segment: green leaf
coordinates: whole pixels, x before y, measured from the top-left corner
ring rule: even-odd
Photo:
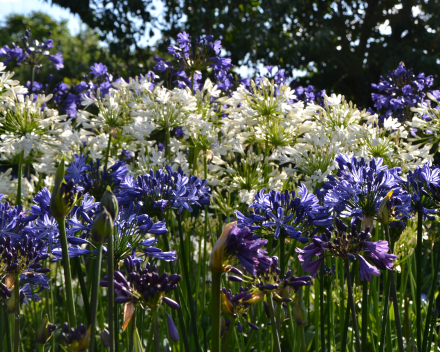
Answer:
[[[144,352],[143,345],[142,347],[142,342],[139,335],[138,330],[136,327],[134,334],[134,351],[137,352]]]

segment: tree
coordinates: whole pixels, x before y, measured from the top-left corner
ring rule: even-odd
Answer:
[[[318,87],[344,94],[350,99],[363,106],[371,106],[371,83],[378,82],[380,75],[386,75],[388,71],[396,68],[400,61],[404,61],[407,67],[412,67],[416,74],[421,71],[439,77],[440,67],[438,58],[440,49],[440,0],[388,0],[346,1],[304,0],[300,1],[284,0],[219,0],[215,1],[195,0],[165,0],[167,11],[165,17],[169,24],[168,29],[163,32],[164,37],[174,37],[182,30],[188,30],[192,35],[209,33],[223,40],[223,46],[236,64],[241,62],[246,65],[279,65],[289,70],[297,69],[307,71],[306,77],[299,79],[302,84],[310,83]],[[187,17],[185,23],[178,20],[183,17]],[[381,30],[381,24],[386,30]]]
[[[96,31],[82,25],[79,35],[71,35],[67,25],[67,20],[56,21],[47,14],[40,12],[33,12],[26,16],[15,14],[9,15],[0,26],[0,46],[9,45],[13,42],[20,42],[27,28],[31,28],[31,40],[37,39],[41,42],[48,39],[48,31],[52,32],[50,37],[54,42],[53,53],[62,52],[64,60],[64,67],[57,72],[49,62],[44,66],[36,76],[36,80],[46,83],[49,73],[53,75],[53,82],[77,83],[90,72],[90,66],[97,62],[101,62],[107,66],[109,72],[117,76],[127,77],[136,75],[145,71],[144,65],[138,63],[134,57],[126,59],[110,54],[108,47],[102,44]],[[8,66],[8,70],[16,72],[17,77],[22,83],[30,80],[30,72],[25,65],[19,66],[11,62]],[[154,63],[147,60],[147,64],[152,67]]]

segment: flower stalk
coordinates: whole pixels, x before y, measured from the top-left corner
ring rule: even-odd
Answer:
[[[266,293],[267,302],[269,307],[269,311],[271,323],[272,334],[274,342],[274,346],[273,351],[276,352],[281,352],[280,340],[276,322],[275,317],[273,305],[272,292],[270,291]]]
[[[22,183],[23,167],[24,155],[24,151],[23,149],[20,153],[19,160],[17,176],[18,185],[17,186],[16,205],[22,205]]]
[[[421,301],[422,287],[422,247],[423,225],[423,213],[421,209],[417,213],[417,244],[415,252],[417,265],[416,266],[416,283],[416,323],[417,328],[416,330],[417,344],[417,348],[420,352],[422,349],[422,320],[421,313],[422,305]]]
[[[221,305],[221,280],[222,272],[212,271],[212,304],[211,308],[212,320],[211,334],[212,342],[212,352],[221,352]]]
[[[96,332],[97,316],[98,302],[98,289],[100,278],[101,269],[102,255],[102,244],[98,244],[96,250],[95,268],[95,272],[94,279],[92,285],[92,294],[91,299],[92,303],[91,318],[91,326],[92,338],[90,344],[90,352],[94,352],[96,344],[94,336]]]
[[[14,324],[15,322],[14,329],[14,352],[19,352],[20,338],[20,302],[19,281],[19,273],[17,270],[14,277],[14,299],[15,303],[14,308]]]
[[[345,260],[345,269],[347,282],[348,294],[348,299],[352,314],[353,328],[353,329],[355,333],[355,342],[356,352],[361,352],[361,350],[359,334],[358,326],[354,302],[352,285],[351,280],[349,268],[350,265],[349,260]]]

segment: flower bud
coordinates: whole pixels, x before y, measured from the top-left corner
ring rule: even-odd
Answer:
[[[167,314],[167,323],[169,335],[171,339],[175,342],[178,342],[179,340],[179,334],[177,329],[170,315]]]
[[[225,226],[220,237],[217,240],[211,253],[209,263],[209,267],[211,271],[222,272],[226,271],[223,264],[224,255],[224,251],[229,234],[232,229],[237,222],[231,222]]]
[[[101,341],[104,347],[106,348],[110,347],[111,342],[110,337],[109,331],[106,329],[105,329],[101,332],[100,337]]]
[[[118,214],[118,203],[117,199],[111,190],[108,186],[107,189],[101,199],[101,205],[107,209],[107,210],[110,214],[113,220],[114,222]]]
[[[36,338],[37,344],[44,345],[47,343],[52,336],[54,331],[57,327],[55,325],[50,323],[48,317],[47,313],[41,323],[36,333]]]
[[[76,194],[73,199],[69,199],[68,195],[64,192],[66,183],[64,179],[65,174],[64,155],[57,169],[55,177],[55,184],[52,191],[50,202],[50,210],[53,217],[57,220],[65,218],[70,212],[76,200]]]
[[[391,222],[391,216],[390,209],[388,209],[387,203],[391,197],[393,193],[392,189],[384,198],[381,203],[378,212],[377,217],[378,215],[378,219],[382,224],[387,225]]]
[[[224,313],[229,314],[233,314],[234,312],[234,308],[233,304],[229,301],[223,291],[219,294],[221,294],[221,309]]]
[[[106,238],[112,234],[113,230],[113,223],[112,218],[109,212],[108,212],[104,206],[101,211],[95,218],[93,224],[91,228],[91,234],[93,242],[97,244],[102,244]]]

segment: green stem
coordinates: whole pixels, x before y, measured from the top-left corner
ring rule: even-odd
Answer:
[[[115,348],[115,352],[119,352],[119,307],[120,306],[116,305],[114,307],[114,336]]]
[[[20,336],[20,303],[19,282],[19,274],[17,271],[15,274],[14,290],[13,291],[15,300],[14,315],[14,320],[15,324],[14,329],[14,352],[19,352]]]
[[[423,337],[422,352],[426,352],[427,351],[430,320],[432,318],[431,313],[433,306],[435,294],[437,283],[438,274],[440,267],[440,242],[435,242],[434,249],[436,253],[435,265],[434,274],[432,280],[431,288],[427,313],[424,331]]]
[[[178,225],[180,245],[181,251],[181,264],[183,271],[184,280],[187,287],[187,295],[189,307],[190,307],[191,323],[194,335],[195,344],[197,352],[201,352],[200,341],[199,343],[198,333],[197,318],[195,309],[194,304],[189,273],[188,264],[189,262],[187,258],[186,253],[184,246],[184,242],[182,225],[181,220],[181,214],[177,214]]]
[[[202,272],[202,293],[201,304],[202,310],[203,310],[205,306],[206,292],[206,273],[207,251],[208,230],[209,212],[208,207],[206,204],[205,208],[204,235],[203,251]],[[206,153],[205,151],[204,164],[204,177],[206,180],[208,175],[207,168],[207,160]]]
[[[361,352],[360,340],[359,335],[357,319],[356,314],[354,301],[353,297],[353,293],[350,274],[349,269],[350,262],[347,260],[345,262],[345,269],[347,282],[348,294],[348,299],[352,314],[352,320],[353,328],[355,335],[355,342],[356,350],[357,352]]]
[[[45,350],[45,345],[41,344],[37,344],[38,350],[38,352],[44,352]]]
[[[114,319],[113,321],[114,313],[114,270],[114,237],[116,237],[117,231],[116,225],[113,230],[113,234],[108,237],[107,249],[108,281],[108,324],[110,339],[110,352],[113,352],[115,349],[115,336]]]
[[[416,324],[417,348],[420,352],[422,349],[422,322],[421,313],[422,305],[421,301],[422,277],[422,252],[423,218],[423,213],[420,209],[418,212],[417,235],[416,258],[417,265],[416,267],[417,273],[416,282],[417,280],[416,289]]]
[[[274,341],[274,352],[281,352],[280,341],[276,323],[275,318],[273,305],[272,292],[267,292],[266,295],[267,300],[269,308],[270,317],[271,323],[272,333]]]
[[[314,337],[315,351],[319,351],[319,346],[320,342],[319,337],[319,330],[318,328],[320,323],[319,320],[320,315],[319,310],[320,310],[319,293],[318,293],[320,289],[319,287],[321,283],[320,284],[319,280],[315,280],[314,285],[314,300],[313,304],[314,308]]]
[[[88,323],[90,324],[90,315],[87,313],[90,312],[90,305],[87,292],[87,288],[85,283],[83,271],[81,265],[81,257],[77,257],[72,259],[75,266],[75,270],[77,274],[83,300],[84,304],[84,309],[86,313],[86,318]]]
[[[72,279],[71,274],[70,261],[68,253],[68,246],[67,239],[65,222],[65,218],[61,218],[57,220],[58,224],[59,231],[62,250],[62,262],[64,271],[66,291],[66,297],[69,319],[70,326],[76,326],[75,306],[74,303],[72,285]]]
[[[159,310],[155,309],[153,311],[153,324],[154,342],[154,348],[155,352],[160,352],[159,329],[158,331],[158,311]]]
[[[326,347],[325,342],[325,319],[324,298],[324,283],[325,277],[324,264],[323,262],[320,266],[320,281],[319,285],[320,291],[319,289],[320,313],[320,324],[321,352],[325,352]]]
[[[105,165],[105,169],[107,169],[108,161],[110,153],[111,145],[112,136],[110,132],[110,130],[108,131],[109,133],[109,137],[106,153],[105,162],[104,167]]]
[[[393,303],[395,319],[397,336],[398,344],[400,352],[404,352],[402,327],[400,319],[400,315],[399,304],[397,297],[396,282],[395,284],[394,269],[389,270],[390,278],[390,292]],[[384,225],[386,240],[388,241],[390,248],[390,252],[392,255],[394,246],[390,240],[389,229],[389,225]]]
[[[366,351],[367,346],[367,342],[368,314],[368,281],[364,280],[362,285],[363,287],[362,308],[362,351]]]
[[[211,332],[212,344],[212,352],[221,352],[221,290],[221,277],[222,273],[212,271],[212,304],[211,308],[212,320]],[[229,329],[234,329],[231,325]]]
[[[97,244],[97,252],[95,264],[95,273],[92,290],[92,294],[91,301],[92,305],[91,316],[91,338],[89,351],[94,352],[96,344],[95,338],[96,332],[96,325],[98,305],[98,292],[100,277],[101,270],[102,254],[102,244]]]
[[[132,317],[130,324],[131,324],[130,328],[129,337],[129,347],[128,352],[133,352],[134,350],[134,336],[136,328],[136,311],[135,311]]]
[[[31,65],[31,79],[30,84],[29,97],[32,94],[33,88],[35,77],[35,69],[36,69],[35,65]]]
[[[385,347],[385,340],[387,319],[389,311],[389,299],[390,277],[389,272],[386,272],[385,282],[384,283],[383,290],[384,294],[383,303],[383,310],[382,329],[380,339],[380,341],[379,352],[383,352]]]
[[[279,238],[280,248],[280,268],[281,272],[280,273],[280,277],[283,277],[285,272],[286,261],[285,256],[285,240],[283,230],[280,231],[282,232]]]
[[[6,341],[7,351],[12,351],[11,340],[10,323],[8,314],[6,310],[7,309],[3,309],[5,323],[5,327]]]
[[[22,205],[22,196],[21,198],[22,192],[22,180],[23,168],[24,150],[20,152],[18,168],[17,177],[18,184],[17,187],[16,204],[18,205]]]
[[[174,290],[174,297],[176,301],[182,308],[177,310],[178,318],[181,331],[181,335],[183,338],[183,342],[185,349],[186,352],[191,352],[189,344],[188,335],[186,328],[185,321],[183,315],[183,308],[181,304],[180,299],[179,290]],[[165,235],[163,236],[165,251],[170,251],[170,248],[168,238],[165,233]],[[172,273],[174,273],[174,267],[172,261],[168,262],[171,274]],[[169,225],[168,221],[166,225]]]
[[[4,343],[4,323],[5,323],[4,319],[4,315],[3,311],[5,308],[5,307],[1,302],[0,305],[0,352],[3,352],[4,350]]]

